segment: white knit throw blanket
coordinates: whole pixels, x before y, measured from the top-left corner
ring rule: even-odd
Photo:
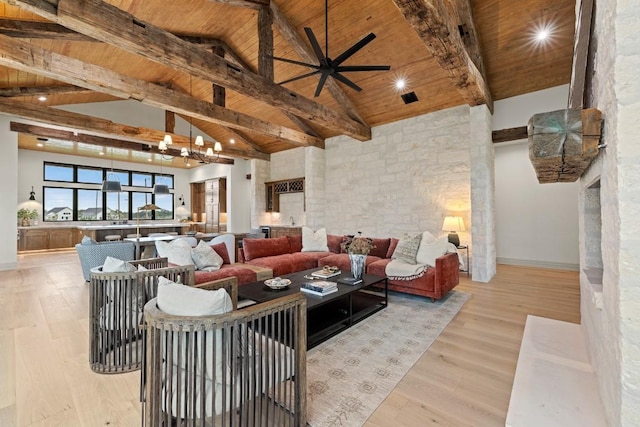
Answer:
[[[427,268],[427,266],[423,264],[410,264],[394,259],[387,264],[385,269],[385,273],[389,279],[394,280],[412,280],[423,276]]]

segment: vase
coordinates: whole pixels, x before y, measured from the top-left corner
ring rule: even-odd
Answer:
[[[365,267],[365,263],[367,255],[365,254],[349,254],[351,269],[352,275],[354,279],[362,279],[364,273]]]

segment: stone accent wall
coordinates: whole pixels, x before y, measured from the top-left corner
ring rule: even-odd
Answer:
[[[490,111],[485,105],[472,107],[470,111],[469,136],[469,143],[471,155],[471,198],[473,230],[473,255],[471,263],[471,272],[474,281],[488,282],[496,273],[496,244],[495,221],[495,180],[494,151],[492,139],[492,117]]]
[[[640,232],[640,188],[637,184],[640,179],[640,134],[637,123],[640,116],[640,82],[636,76],[640,62],[640,34],[637,30],[637,22],[640,17],[640,3],[624,0],[596,1],[595,27],[593,40],[595,56],[593,84],[590,89],[591,107],[601,109],[605,122],[603,141],[607,146],[581,179],[580,212],[580,264],[584,269],[591,261],[586,247],[597,242],[593,241],[594,233],[586,228],[585,215],[589,214],[588,186],[600,178],[602,266],[603,270],[601,299],[596,296],[597,290],[592,286],[584,272],[580,275],[582,322],[592,364],[596,372],[609,425],[628,427],[640,425],[640,325],[640,248],[637,237]]]
[[[265,212],[266,201],[265,186],[265,182],[269,181],[270,171],[270,161],[252,159],[250,167],[251,173],[251,229],[258,229],[260,225],[269,224],[271,220],[270,215]]]
[[[325,172],[325,221],[328,232],[335,234],[352,234],[358,231],[373,237],[397,236],[427,230],[437,236],[447,234],[441,230],[445,214],[455,212],[463,215],[467,231],[473,227],[470,216],[470,177],[471,165],[469,145],[469,106],[461,106],[376,127],[372,131],[371,141],[362,142],[343,136],[327,139],[325,146],[326,167]],[[471,235],[468,231],[459,233],[462,242],[469,243]],[[307,212],[307,222],[317,222]],[[307,204],[313,203],[308,197]]]
[[[325,226],[325,206],[326,202],[325,185],[325,151],[316,147],[307,147],[305,150],[305,187],[306,207],[305,224],[315,230]]]

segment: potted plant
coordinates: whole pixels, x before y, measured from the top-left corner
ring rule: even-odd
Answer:
[[[18,210],[17,215],[18,220],[20,220],[20,224],[23,226],[27,226],[31,225],[31,220],[33,220],[37,219],[38,215],[37,210],[35,209],[31,210],[23,208],[22,208]]]

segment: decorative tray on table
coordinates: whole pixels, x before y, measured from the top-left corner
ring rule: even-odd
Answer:
[[[278,290],[287,288],[291,283],[292,282],[288,279],[284,279],[277,277],[272,279],[268,279],[264,282],[266,286],[273,290]]]

